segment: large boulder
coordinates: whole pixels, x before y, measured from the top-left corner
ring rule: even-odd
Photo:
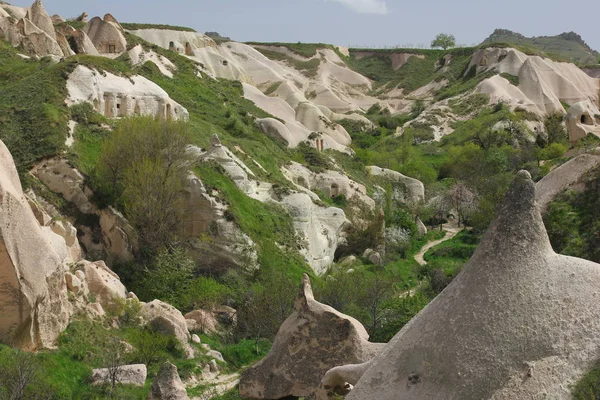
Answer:
[[[161,367],[157,375],[152,384],[148,400],[189,400],[186,389],[179,376],[178,373],[177,367],[171,363],[167,361]]]
[[[33,350],[45,347],[52,347],[59,335],[67,326],[72,309],[67,299],[67,289],[65,281],[65,263],[68,253],[63,240],[48,228],[40,226],[23,192],[13,159],[5,145],[0,140],[0,341],[28,350]]]
[[[194,352],[189,343],[191,338],[188,330],[186,321],[181,312],[172,306],[159,300],[155,300],[143,305],[141,312],[147,322],[147,325],[152,329],[163,334],[175,336],[184,349],[187,358],[193,358]]]
[[[405,176],[396,171],[382,168],[375,166],[371,166],[366,169],[373,176],[379,176],[389,180],[394,184],[394,194],[393,192],[394,199],[403,203],[411,203],[415,204],[424,201],[425,195],[425,191],[423,183],[416,179]]]
[[[82,264],[90,294],[94,296],[95,300],[105,309],[110,308],[117,301],[127,299],[127,290],[120,280],[119,276],[107,267],[104,261],[93,262],[83,261]]]
[[[535,198],[535,186],[528,172],[521,171],[515,179],[495,220],[490,226],[476,252],[461,272],[447,288],[397,334],[366,370],[347,399],[416,399],[567,399],[571,398],[570,386],[596,364],[600,350],[600,304],[597,300],[600,286],[600,265],[585,260],[559,255],[552,250]]]
[[[290,396],[309,396],[317,390],[326,371],[333,367],[350,363],[361,363],[372,359],[384,345],[368,342],[368,334],[363,326],[355,319],[340,313],[334,309],[315,300],[313,294],[308,276],[304,275],[300,293],[294,304],[294,312],[281,326],[268,355],[256,365],[246,370],[242,375],[239,387],[241,396],[258,399],[278,399]]]
[[[109,384],[114,376],[116,379],[116,383],[124,385],[131,385],[141,387],[145,385],[147,374],[147,367],[143,364],[137,364],[133,365],[126,365],[113,368],[95,369],[92,372],[92,385],[102,385]]]

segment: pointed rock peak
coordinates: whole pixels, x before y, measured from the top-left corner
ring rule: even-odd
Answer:
[[[520,171],[513,181],[502,203],[497,212],[497,217],[490,226],[480,246],[482,253],[502,254],[508,258],[515,257],[536,257],[543,252],[552,252],[552,250],[540,212],[536,202],[535,185],[528,171]]]
[[[304,273],[302,280],[300,291],[294,303],[294,307],[296,311],[301,311],[307,307],[310,303],[315,301],[314,296],[311,285],[310,279],[308,275]]]

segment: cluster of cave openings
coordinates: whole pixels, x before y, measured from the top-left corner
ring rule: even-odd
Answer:
[[[316,139],[315,144],[316,149],[320,151],[323,151],[324,149],[324,140],[322,139]]]
[[[340,192],[339,185],[335,183],[332,183],[330,189],[330,197],[333,198],[339,196]]]

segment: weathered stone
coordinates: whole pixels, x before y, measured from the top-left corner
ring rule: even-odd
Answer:
[[[218,323],[213,313],[205,310],[195,310],[185,315],[186,320],[194,320],[196,323],[195,328],[203,333],[213,333],[217,332]]]
[[[189,343],[190,337],[185,319],[179,310],[172,306],[159,300],[155,300],[142,306],[142,314],[145,318],[149,327],[158,332],[169,335],[174,335],[182,345],[188,358],[194,357],[194,352]]]
[[[94,262],[84,261],[82,262],[85,273],[86,279],[90,293],[94,296],[97,302],[101,304],[104,309],[109,308],[115,301],[120,299],[123,300],[127,298],[127,291],[125,287],[121,282],[117,274],[110,270],[103,261]]]
[[[36,219],[23,193],[13,159],[5,145],[0,140],[0,340],[27,350],[34,350],[43,347],[53,347],[58,336],[67,326],[71,311],[67,298],[64,264],[67,257],[67,251],[63,241],[47,228],[42,228]]]
[[[201,339],[200,338],[197,334],[193,334],[191,337],[191,341],[196,344],[200,344],[201,343]]]
[[[116,373],[116,380],[118,384],[127,385],[131,385],[141,387],[145,385],[147,374],[147,367],[143,364],[137,364],[133,365],[128,365],[120,366],[115,372],[107,368],[101,369],[94,369],[92,372],[92,385],[102,385],[111,383],[111,372]]]
[[[161,367],[157,375],[152,384],[150,394],[147,400],[189,400],[185,387],[178,374],[177,367],[169,362],[165,362]]]
[[[318,388],[326,371],[333,367],[350,363],[361,363],[372,359],[384,345],[368,343],[368,334],[362,325],[354,319],[338,312],[334,309],[318,302],[314,298],[308,276],[304,275],[302,289],[294,305],[294,312],[281,326],[269,353],[261,362],[243,372],[239,386],[241,397],[261,399],[277,399],[289,396],[309,396]]]
[[[518,174],[476,252],[461,272],[447,288],[394,337],[361,377],[347,399],[354,400],[373,398],[384,400],[401,399],[525,399],[540,398],[569,399],[571,385],[596,364],[600,350],[600,304],[597,300],[600,283],[600,265],[585,260],[559,255],[553,251],[535,200],[535,186],[528,172],[523,171]]]

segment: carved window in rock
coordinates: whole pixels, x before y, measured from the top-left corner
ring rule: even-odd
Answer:
[[[324,140],[322,139],[316,139],[315,144],[315,148],[316,146],[317,150],[322,151],[324,150]]]
[[[223,66],[228,66],[228,61],[227,60],[223,60],[222,62]]]
[[[116,102],[117,113],[117,117],[121,117],[125,116],[125,112],[126,114],[124,99],[121,97],[117,97]]]
[[[169,44],[169,50],[174,51],[176,51],[175,46],[175,44],[172,40]]]
[[[191,46],[189,42],[186,42],[185,47],[185,53],[187,56],[191,56],[193,55],[193,51]]]
[[[116,53],[116,45],[112,44],[109,44],[108,47],[108,53],[112,54]]]
[[[171,120],[172,116],[172,109],[171,104],[166,103],[166,118],[167,120]]]

